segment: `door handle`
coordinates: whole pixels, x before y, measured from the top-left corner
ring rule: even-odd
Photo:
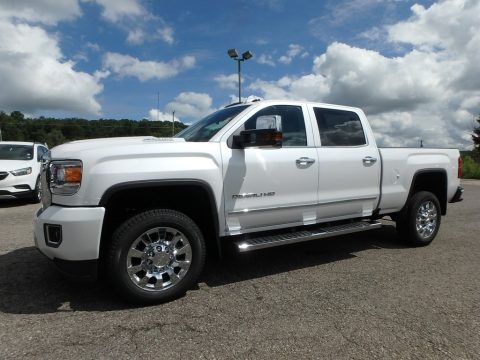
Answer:
[[[363,158],[363,163],[367,165],[371,165],[375,163],[377,160],[378,159],[370,156],[366,156],[368,157]]]
[[[300,165],[313,164],[315,161],[315,159],[310,158],[306,157],[302,157],[296,160],[296,164]]]

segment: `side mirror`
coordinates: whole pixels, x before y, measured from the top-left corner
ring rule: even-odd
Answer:
[[[282,132],[282,128],[281,124],[282,124],[280,115],[265,115],[263,116],[259,116],[256,120],[256,124],[255,128],[258,129],[275,129]]]
[[[283,137],[282,132],[275,129],[254,129],[252,130],[247,130],[243,131],[238,135],[233,137],[235,148],[260,147],[281,147]]]

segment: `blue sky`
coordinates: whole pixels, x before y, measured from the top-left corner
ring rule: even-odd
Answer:
[[[210,112],[235,100],[237,94],[236,63],[227,56],[227,49],[250,50],[255,56],[242,64],[243,94],[269,98],[287,98],[338,103],[363,107],[370,117],[379,144],[396,146],[416,145],[420,137],[433,146],[468,147],[472,121],[480,111],[480,80],[474,78],[480,74],[476,60],[480,60],[480,5],[478,0],[421,1],[391,0],[290,1],[286,0],[201,1],[121,0],[0,0],[0,80],[5,86],[0,92],[0,110],[8,111],[19,110],[32,116],[78,116],[88,118],[170,119],[173,109],[181,121],[191,123]],[[157,93],[160,101],[157,111]]]

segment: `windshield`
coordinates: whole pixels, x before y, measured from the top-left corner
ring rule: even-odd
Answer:
[[[213,136],[236,116],[250,105],[246,105],[242,106],[236,106],[222,109],[207,116],[201,120],[185,129],[176,135],[177,138],[183,138],[187,141],[196,142],[202,142],[209,141]]]
[[[4,144],[0,144],[0,160],[31,160],[33,157],[33,145],[22,145]]]

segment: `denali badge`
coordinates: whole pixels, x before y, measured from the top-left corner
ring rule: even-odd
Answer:
[[[252,198],[256,198],[270,196],[274,196],[275,194],[275,192],[271,191],[273,192],[254,193],[245,193],[236,195],[232,195],[232,198],[235,199]]]

